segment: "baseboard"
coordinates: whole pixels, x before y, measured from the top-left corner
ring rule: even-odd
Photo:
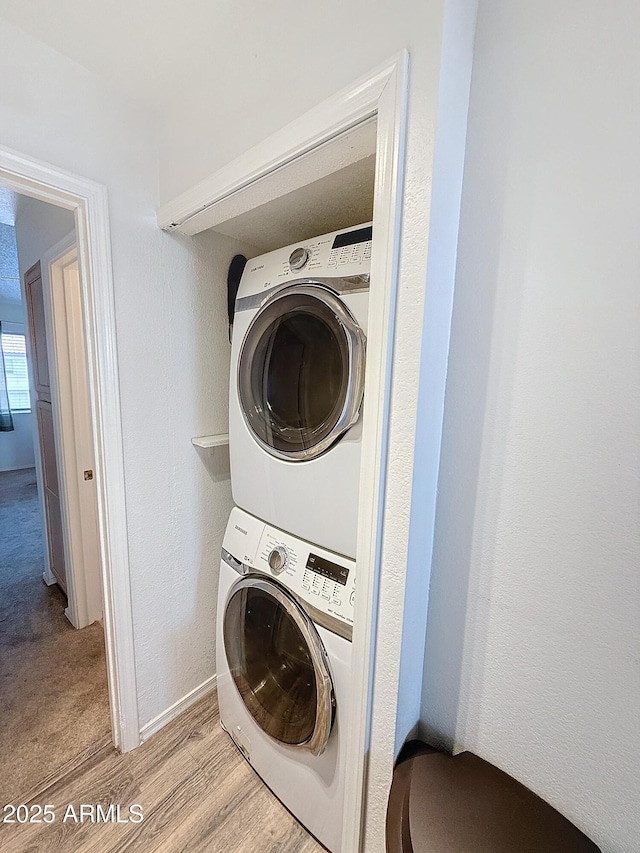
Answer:
[[[13,472],[25,470],[34,469],[36,464],[34,463],[27,465],[22,465],[13,467],[3,468],[0,469],[0,473],[9,472]]]
[[[144,725],[140,730],[140,738],[142,744],[153,735],[202,698],[212,691],[216,685],[216,675],[214,674],[200,685],[187,694],[156,717]]]

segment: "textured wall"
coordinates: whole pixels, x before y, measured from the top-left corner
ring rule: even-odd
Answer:
[[[151,116],[116,96],[92,74],[6,23],[0,23],[0,72],[4,83],[0,97],[1,144],[106,184],[109,193],[121,391],[137,673],[142,725],[213,675],[216,572],[224,516],[230,508],[229,483],[222,477],[215,483],[190,443],[191,436],[226,429],[228,354],[223,270],[236,247],[227,243],[219,250],[206,241],[179,239],[161,233],[156,225],[158,159]]]
[[[429,610],[422,717],[426,733],[458,749],[469,748],[511,772],[592,835],[606,853],[637,852],[640,829],[638,770],[640,763],[640,627],[639,522],[640,352],[639,134],[640,60],[637,45],[639,6],[621,2],[517,3],[488,0],[480,4],[469,123],[433,573]]]
[[[19,280],[15,232],[13,225],[0,223],[0,301],[19,301]]]
[[[124,293],[119,333],[129,344],[126,357],[137,380],[122,395],[126,407],[142,416],[139,430],[132,436],[127,471],[128,489],[141,500],[129,506],[130,555],[133,567],[145,567],[132,575],[141,720],[147,721],[215,673],[215,622],[218,572],[223,534],[232,505],[227,447],[209,455],[192,447],[190,437],[228,432],[229,356],[226,298],[226,275],[231,258],[238,252],[254,254],[228,238],[206,233],[192,238],[162,234],[161,280],[155,282],[141,305],[137,292]]]

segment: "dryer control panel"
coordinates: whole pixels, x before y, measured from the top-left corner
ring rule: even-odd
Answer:
[[[234,508],[230,517],[222,548],[240,564],[246,566],[248,571],[259,571],[274,577],[295,595],[305,607],[310,617],[327,629],[332,630],[331,619],[347,626],[352,627],[355,595],[355,561],[306,542],[290,535],[249,515],[238,508]],[[344,632],[334,629],[337,634]],[[323,614],[330,618],[323,619]]]
[[[237,296],[241,298],[254,295],[277,285],[307,277],[329,278],[334,277],[346,278],[366,275],[370,273],[372,241],[372,223],[357,226],[334,232],[273,251],[249,260],[244,271]]]

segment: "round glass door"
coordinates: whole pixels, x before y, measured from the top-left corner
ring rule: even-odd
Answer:
[[[312,458],[322,453],[357,420],[363,394],[365,337],[346,306],[330,291],[321,285],[305,284],[283,289],[266,302],[249,326],[243,342],[238,365],[238,391],[245,422],[258,442],[273,455],[297,461]]]
[[[335,704],[332,684],[323,647],[314,625],[302,611],[295,601],[280,584],[260,576],[248,575],[237,582],[232,589],[225,610],[223,629],[225,649],[231,675],[246,707],[262,730],[282,743],[306,748],[318,755],[324,750],[331,730]]]

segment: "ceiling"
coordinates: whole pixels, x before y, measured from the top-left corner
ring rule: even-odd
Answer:
[[[298,38],[299,5],[293,0],[278,0],[274,7],[274,25],[266,34],[259,26],[252,26],[256,11],[253,0],[152,0],[59,0],[55,4],[49,0],[0,0],[0,16],[96,74],[127,97],[158,111],[176,101],[197,81],[214,80],[222,88],[232,79],[234,68],[242,61],[244,72],[264,74],[265,58],[287,52],[291,38]],[[322,9],[310,6],[304,13],[310,25],[326,15]]]
[[[211,17],[211,6],[224,17],[224,3],[181,2],[133,0],[65,0],[55,3],[45,0],[0,0],[0,15],[44,43],[99,75],[127,96],[158,108],[176,91],[177,77],[189,72],[184,62],[196,68],[204,50],[211,49],[211,40],[206,37],[211,28],[203,18]],[[180,57],[181,67],[176,68],[173,57]]]

